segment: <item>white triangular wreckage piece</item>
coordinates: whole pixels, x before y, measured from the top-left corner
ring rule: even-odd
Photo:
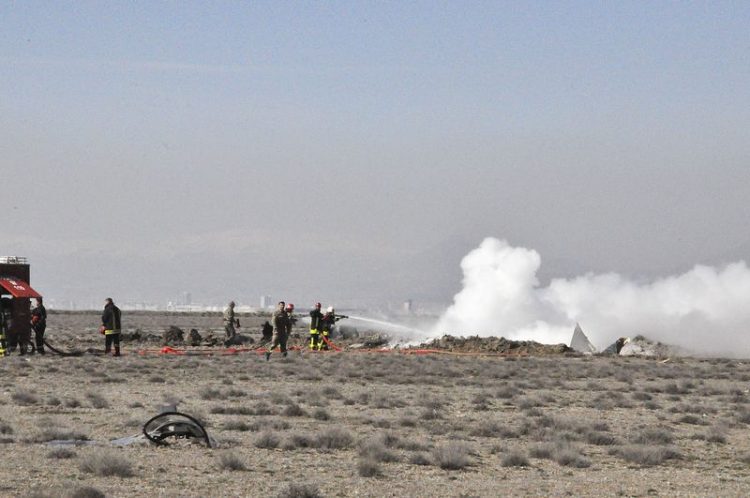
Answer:
[[[578,352],[586,354],[593,354],[597,352],[597,348],[593,345],[583,331],[577,322],[570,344],[570,348]]]

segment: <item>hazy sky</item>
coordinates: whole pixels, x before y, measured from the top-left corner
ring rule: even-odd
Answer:
[[[540,252],[543,277],[614,270],[638,279],[683,271],[698,263],[716,264],[750,257],[750,4],[746,2],[296,2],[91,2],[7,2],[0,6],[0,254],[28,255],[32,263],[32,284],[50,298],[100,302],[106,294],[121,300],[167,301],[188,290],[198,302],[220,302],[229,298],[255,305],[261,293],[306,305],[315,300],[340,304],[449,300],[461,287],[460,258],[490,235]]]

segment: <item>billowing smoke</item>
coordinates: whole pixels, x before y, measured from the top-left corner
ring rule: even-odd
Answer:
[[[507,242],[492,238],[488,238],[462,259],[463,288],[454,298],[454,302],[441,317],[432,334],[499,336],[519,340],[533,340],[545,343],[569,343],[576,321],[580,323],[590,340],[601,349],[622,336],[643,335],[650,339],[684,347],[698,354],[750,357],[750,271],[744,261],[717,268],[700,265],[681,275],[667,277],[645,284],[638,284],[614,273],[598,275],[590,273],[573,279],[555,279],[546,287],[540,287],[536,275],[541,263],[540,255],[534,250],[510,246]]]

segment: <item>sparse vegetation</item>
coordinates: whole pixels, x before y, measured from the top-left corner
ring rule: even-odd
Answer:
[[[277,448],[280,442],[280,438],[275,433],[268,431],[262,433],[255,439],[254,443],[255,447],[259,448],[270,449]]]
[[[332,450],[350,448],[354,441],[353,436],[346,430],[338,427],[334,427],[325,430],[318,435],[316,442],[316,446],[321,449]]]
[[[134,473],[131,462],[113,450],[95,450],[81,457],[79,468],[80,466],[81,471],[104,477],[114,476],[119,477],[132,477]]]
[[[219,454],[219,460],[218,465],[220,470],[238,471],[242,471],[247,470],[247,466],[243,459],[235,453],[231,452],[223,452]]]
[[[526,467],[530,465],[528,459],[524,453],[519,450],[513,450],[506,454],[502,458],[501,465],[504,467]]]
[[[445,470],[460,470],[470,465],[471,462],[469,448],[465,443],[453,441],[435,447],[432,452],[432,460],[435,465]]]
[[[278,498],[323,498],[324,496],[316,485],[312,484],[299,484],[293,483],[284,489],[278,496]]]
[[[382,475],[382,471],[378,461],[366,457],[362,458],[362,456],[358,461],[357,467],[359,475],[363,477],[376,477]]]
[[[631,463],[643,466],[652,466],[659,465],[667,460],[678,459],[682,456],[676,448],[669,446],[652,446],[640,444],[613,448],[612,453]]]

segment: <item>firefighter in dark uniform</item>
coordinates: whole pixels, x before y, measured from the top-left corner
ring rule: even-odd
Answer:
[[[10,348],[8,340],[8,335],[11,324],[11,300],[7,298],[2,298],[0,301],[0,356],[4,356],[10,354]]]
[[[43,303],[43,299],[40,297],[36,299],[36,306],[31,311],[31,325],[35,335],[36,351],[40,354],[45,354],[44,345],[44,335],[46,328],[47,313]]]
[[[326,312],[323,316],[321,320],[322,324],[321,339],[318,345],[318,350],[329,350],[329,338],[336,321],[340,318],[336,316],[334,307],[328,307]]]
[[[317,302],[313,310],[310,311],[311,324],[310,325],[310,342],[309,346],[310,350],[315,350],[319,348],[320,338],[322,331],[322,320],[324,315],[321,311],[321,303]]]
[[[101,316],[102,324],[101,330],[105,337],[105,354],[110,354],[114,345],[114,351],[113,356],[120,356],[121,310],[116,306],[111,298],[105,299],[105,307]]]

